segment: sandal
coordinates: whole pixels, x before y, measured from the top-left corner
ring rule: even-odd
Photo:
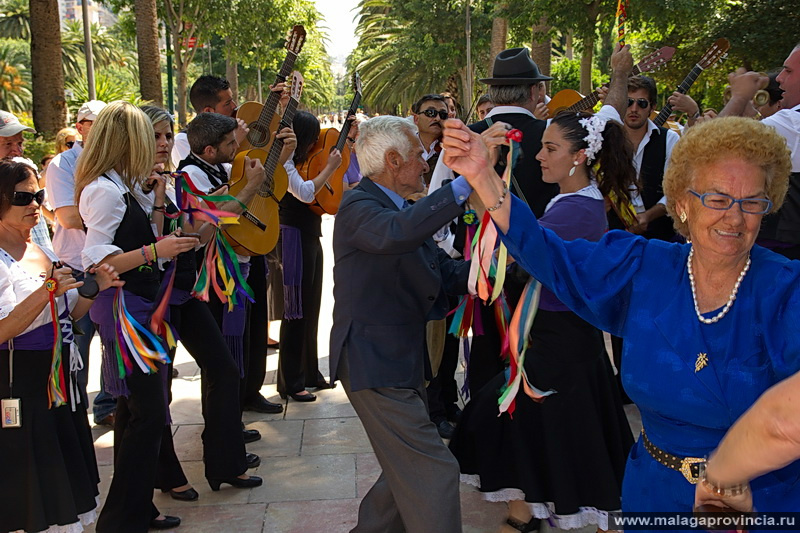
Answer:
[[[506,520],[506,524],[515,529],[523,533],[528,533],[538,531],[541,523],[540,519],[533,517],[526,523],[511,517]]]

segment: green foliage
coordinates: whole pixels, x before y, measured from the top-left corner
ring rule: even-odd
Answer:
[[[0,5],[0,37],[5,38],[26,40],[30,40],[29,6],[28,0],[5,0]]]
[[[96,99],[106,102],[121,100],[127,101],[138,106],[147,103],[140,98],[138,87],[118,71],[105,70],[96,72],[95,83]],[[75,80],[66,84],[66,88],[72,92],[72,98],[68,99],[67,104],[70,115],[74,117],[81,105],[89,100],[88,87],[82,80]]]
[[[25,133],[24,156],[32,160],[38,167],[40,162],[45,155],[54,154],[55,152],[55,142],[46,140],[41,136],[29,133]]]
[[[554,94],[563,89],[571,89],[576,90],[580,84],[580,59],[575,59],[571,60],[564,58],[553,63],[551,70],[551,75],[554,79],[551,83],[550,93]],[[592,68],[592,83],[593,87],[597,87],[609,81],[608,75],[601,74],[600,69]]]
[[[0,39],[0,108],[16,113],[29,109],[31,104],[30,79],[30,73],[28,68],[29,58],[24,46],[20,46],[23,42],[7,39]]]

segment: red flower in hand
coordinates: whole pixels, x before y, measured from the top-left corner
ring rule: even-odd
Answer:
[[[512,141],[517,142],[521,142],[522,138],[522,132],[518,129],[510,129],[506,134],[506,138]]]

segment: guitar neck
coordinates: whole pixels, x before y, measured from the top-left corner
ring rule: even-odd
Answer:
[[[685,95],[704,69],[699,64],[696,64],[687,76],[675,90]],[[665,123],[671,114],[673,109],[672,105],[667,102],[662,108],[658,116],[652,121],[659,127]]]
[[[252,145],[256,145],[260,138],[261,132],[268,131],[280,100],[280,93],[270,91],[267,101],[263,106],[262,110],[256,123],[258,127],[251,128],[251,133],[248,134],[248,140]],[[286,80],[292,72],[297,55],[293,52],[289,51],[275,80],[275,84],[287,81]]]
[[[349,118],[354,115],[360,102],[361,93],[356,92],[346,117],[337,141],[336,148],[340,153],[343,151],[347,137],[351,128],[352,122]]]
[[[278,161],[284,145],[283,140],[276,137],[273,142],[267,159],[265,165],[265,172],[268,178],[262,186],[262,190],[271,190],[272,186],[271,182],[278,164]],[[290,98],[289,102],[280,124],[278,131],[286,127],[290,127],[297,109],[298,102],[295,98]]]
[[[599,94],[596,90],[591,93],[565,110],[569,112],[574,112],[587,111],[593,109],[600,100]],[[638,75],[642,73],[640,66],[638,64],[633,67],[631,74],[633,76]],[[608,84],[604,84],[604,88],[608,86]]]

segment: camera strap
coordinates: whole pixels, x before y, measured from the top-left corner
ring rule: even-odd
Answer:
[[[14,340],[10,339],[8,342],[9,358],[9,398],[13,398],[13,366],[14,344]]]

